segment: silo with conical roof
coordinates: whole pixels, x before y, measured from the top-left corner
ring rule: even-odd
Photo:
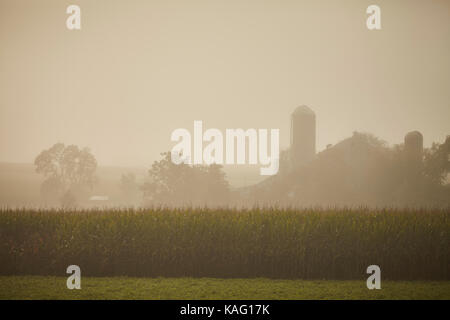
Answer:
[[[290,151],[292,164],[294,167],[300,165],[305,164],[313,160],[316,154],[316,120],[315,113],[308,107],[304,105],[297,107],[291,116],[291,122],[290,143],[291,147]]]

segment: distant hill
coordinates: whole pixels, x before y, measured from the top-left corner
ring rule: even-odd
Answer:
[[[38,206],[42,204],[40,193],[40,188],[41,184],[44,179],[42,175],[36,173],[34,164],[24,163],[5,163],[0,162],[0,206]],[[139,183],[144,181],[147,169],[145,168],[101,166],[97,168],[96,175],[98,179],[98,183],[94,187],[92,195],[106,195],[114,199],[120,192],[119,186],[121,175],[132,171],[136,176]]]
[[[35,172],[33,164],[11,163],[0,163],[0,205],[5,206],[5,205],[12,206],[28,206],[40,204],[40,184],[43,178]]]

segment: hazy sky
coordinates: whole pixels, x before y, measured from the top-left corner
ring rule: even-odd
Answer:
[[[423,133],[425,145],[443,140],[450,131],[450,0],[370,0],[336,1],[240,0],[118,1],[110,0],[34,1],[0,0],[0,161],[31,162],[40,151],[58,142],[90,147],[101,165],[148,165],[173,146],[169,136],[174,129],[184,127],[193,131],[193,120],[203,120],[204,128],[280,128],[281,147],[289,146],[289,116],[296,106],[306,104],[317,113],[317,150],[321,150],[329,143],[333,144],[357,131],[370,132],[391,143],[400,143],[407,131],[419,130]],[[81,6],[82,31],[69,31],[66,27],[66,9],[71,3]],[[366,27],[366,9],[371,3],[381,6],[382,31],[369,31]]]

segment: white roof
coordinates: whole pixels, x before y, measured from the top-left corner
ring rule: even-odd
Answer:
[[[91,196],[89,200],[94,201],[105,201],[109,200],[109,197],[107,196],[102,196],[96,195],[98,196]]]

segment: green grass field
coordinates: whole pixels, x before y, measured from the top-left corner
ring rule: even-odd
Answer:
[[[289,299],[431,299],[450,299],[450,281],[430,282],[382,281],[382,290],[368,290],[365,281],[333,281],[329,280],[315,281],[293,280],[274,280],[262,278],[254,279],[183,278],[134,278],[118,277],[100,278],[82,277],[80,290],[67,290],[65,277],[22,276],[1,276],[0,281],[0,299],[182,299],[274,299],[278,300]]]

